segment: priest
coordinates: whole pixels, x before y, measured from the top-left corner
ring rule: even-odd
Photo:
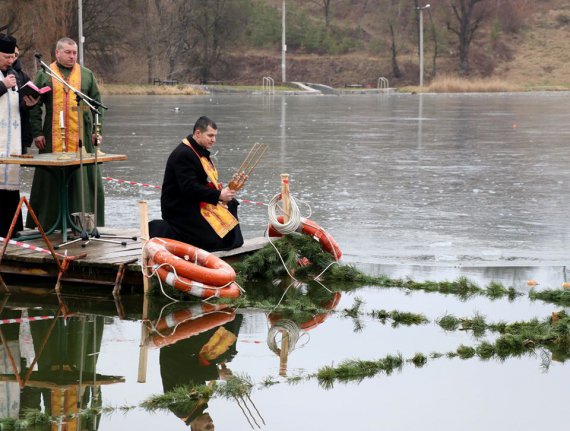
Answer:
[[[53,90],[42,95],[39,103],[31,110],[31,123],[34,142],[40,153],[63,152],[77,152],[80,141],[88,153],[94,152],[96,135],[94,128],[94,116],[89,107],[82,102],[78,110],[76,95],[60,82],[41,69],[35,77],[35,83],[38,88],[50,86]],[[100,102],[101,98],[95,77],[91,71],[77,63],[78,48],[75,40],[65,37],[57,42],[55,53],[56,61],[49,66],[60,78],[89,97]],[[82,172],[76,167],[65,168],[75,170],[68,186],[69,209],[71,213],[82,211],[82,194],[84,199],[86,213],[94,213],[94,199],[95,181],[97,181],[97,226],[104,226],[104,191],[100,167],[92,165],[84,165]],[[43,227],[47,230],[57,222],[59,203],[59,196],[54,178],[57,172],[48,172],[49,167],[35,170],[30,197],[30,203]],[[34,222],[29,215],[26,221],[26,227],[35,228]],[[61,138],[61,124],[65,129],[65,140]],[[81,190],[81,175],[83,175],[84,190]],[[42,107],[45,112],[42,122]],[[93,170],[97,171],[96,180]]]

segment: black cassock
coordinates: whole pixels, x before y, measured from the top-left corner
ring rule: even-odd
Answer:
[[[149,223],[149,229],[150,237],[164,237],[181,241],[208,251],[228,250],[243,246],[243,238],[239,224],[230,231],[224,238],[220,238],[202,215],[200,211],[200,201],[216,205],[219,201],[220,191],[207,186],[209,180],[201,162],[193,150],[181,142],[172,152],[167,161],[162,188],[161,200],[162,220],[154,220]],[[199,145],[192,137],[186,137],[197,153],[210,159],[210,152]],[[232,200],[227,206],[232,215],[237,218],[237,208],[239,204],[236,200]]]

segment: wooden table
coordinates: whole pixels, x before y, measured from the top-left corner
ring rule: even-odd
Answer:
[[[80,167],[81,163],[84,165],[102,164],[107,162],[127,160],[127,155],[98,153],[96,161],[94,154],[87,153],[82,158],[75,152],[73,153],[53,153],[35,154],[30,157],[17,156],[5,157],[0,157],[0,164],[17,164],[23,166],[29,166],[37,168],[44,169],[54,176],[59,192],[59,200],[58,217],[56,223],[45,232],[49,235],[54,232],[57,228],[61,228],[63,243],[67,242],[67,232],[68,226],[77,231],[81,230],[74,224],[70,214],[67,185],[73,172]],[[21,239],[28,239],[37,238],[37,236],[27,236]]]

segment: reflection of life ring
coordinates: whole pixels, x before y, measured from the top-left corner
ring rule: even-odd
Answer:
[[[159,267],[157,271],[160,279],[181,291],[203,298],[215,296],[228,297],[237,297],[240,293],[239,288],[234,282],[236,275],[232,267],[218,257],[197,247],[175,240],[163,238],[153,238],[146,243],[145,248],[147,259],[147,264]]]
[[[169,330],[186,321],[199,318],[203,315],[219,311],[234,311],[232,310],[228,310],[229,306],[225,304],[212,304],[203,302],[190,305],[182,309],[176,310],[163,317],[154,324],[152,329],[158,332],[163,332]]]
[[[313,329],[325,321],[328,316],[332,310],[334,310],[340,301],[341,296],[341,292],[335,292],[330,300],[321,306],[328,311],[321,313],[315,315],[310,319],[304,322],[298,324],[298,327],[306,331]],[[283,317],[278,314],[270,313],[268,317],[271,326],[273,326]]]
[[[174,344],[179,341],[189,338],[230,322],[235,319],[235,311],[231,309],[220,311],[215,311],[185,320],[178,324],[173,324],[173,322],[165,322],[164,318],[157,322],[156,327],[165,327],[172,328],[173,332],[166,336],[156,333],[150,336],[149,343],[150,346],[160,348],[165,346]]]
[[[316,223],[313,221],[305,218],[301,218],[301,222],[297,231],[297,232],[305,234],[314,238],[319,241],[322,249],[332,255],[337,261],[341,259],[342,253],[339,246],[332,236]],[[281,237],[284,235],[279,232],[270,224],[268,228],[268,236],[273,237]],[[283,223],[284,219],[282,215],[277,218],[279,223]]]

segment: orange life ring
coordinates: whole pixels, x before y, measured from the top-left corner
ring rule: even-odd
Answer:
[[[185,321],[174,327],[174,332],[165,336],[155,333],[149,339],[149,346],[152,347],[159,348],[174,344],[179,341],[186,339],[225,324],[234,320],[235,316],[235,310],[232,310],[226,311],[217,311],[189,320]]]
[[[235,280],[236,276],[234,269],[227,263],[218,257],[204,250],[182,242],[171,239],[154,237],[146,243],[145,248],[147,259],[152,261],[159,265],[164,265],[169,266],[175,270],[177,275],[181,277],[199,282],[212,286],[220,287],[228,285]]]
[[[219,286],[211,286],[198,281],[192,280],[170,270],[168,265],[161,266],[149,259],[148,264],[151,268],[153,272],[156,272],[162,281],[180,291],[199,298],[205,299],[214,297],[231,298],[238,298],[242,292],[239,287],[235,282],[231,282],[223,287]]]
[[[338,262],[342,257],[342,253],[338,244],[331,235],[311,219],[301,218],[301,222],[297,232],[305,234],[314,238],[319,241],[322,249],[332,255]],[[273,237],[282,237],[283,235],[279,232],[269,223],[268,230],[268,236]],[[277,219],[280,223],[284,223],[284,217],[280,215]]]

